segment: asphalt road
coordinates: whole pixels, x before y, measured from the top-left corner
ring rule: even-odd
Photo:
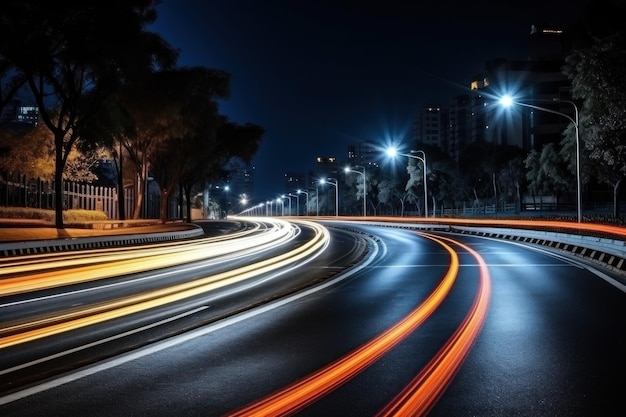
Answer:
[[[233,414],[247,406],[242,415],[275,415],[277,409],[306,416],[367,416],[387,410],[392,415],[406,405],[434,416],[576,416],[624,414],[621,380],[626,369],[625,294],[610,284],[610,276],[574,260],[519,244],[469,236],[425,235],[405,230],[352,224],[347,227],[369,241],[369,250],[360,266],[327,277],[316,286],[219,321],[90,366],[32,387],[15,398],[0,397],[0,413],[4,416],[89,416],[140,415],[217,416]],[[327,266],[342,258],[344,249],[354,246],[343,232],[331,230],[333,240],[345,242],[331,247],[307,273],[328,273]],[[294,270],[281,279],[302,277],[302,270]]]

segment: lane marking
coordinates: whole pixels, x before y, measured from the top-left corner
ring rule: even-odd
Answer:
[[[427,238],[443,246],[450,256],[449,268],[439,283],[422,303],[401,320],[377,337],[306,377],[250,404],[228,414],[228,416],[281,416],[295,413],[341,386],[364,370],[412,333],[434,313],[449,293],[455,282],[459,271],[459,258],[452,248],[440,239],[429,234]]]
[[[491,296],[491,281],[488,266],[480,254],[468,246],[456,240],[441,237],[446,241],[459,246],[470,253],[478,262],[480,270],[480,278],[479,287],[472,306],[462,323],[439,351],[422,370],[398,395],[376,414],[377,417],[418,416],[426,415],[436,403],[455,376],[471,349],[482,328],[487,315]]]
[[[228,318],[208,326],[188,332],[137,350],[83,368],[49,380],[44,383],[35,385],[0,398],[0,406],[77,380],[124,364],[187,342],[273,310],[339,283],[360,272],[377,258],[380,245],[386,254],[386,245],[382,242],[375,242],[372,238],[367,238],[370,242],[373,249],[364,262],[336,276],[330,280],[303,291]]]
[[[28,362],[9,368],[0,371],[0,375],[6,374],[30,367],[47,361],[52,360],[96,346],[128,336],[163,325],[194,314],[209,308],[208,306],[203,306],[191,310],[145,326],[131,330],[112,336],[64,351]]]

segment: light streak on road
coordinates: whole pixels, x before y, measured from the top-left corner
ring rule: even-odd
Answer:
[[[601,233],[618,236],[626,237],[626,228],[619,226],[608,225],[596,223],[540,220],[510,219],[484,219],[462,218],[436,218],[404,217],[370,216],[365,218],[352,216],[341,216],[338,220],[337,217],[318,217],[317,220],[344,221],[354,221],[361,222],[365,221],[403,223],[428,224],[455,225],[463,225],[507,227],[518,228],[522,227],[535,230],[548,229],[564,229],[568,230]]]
[[[239,268],[166,288],[149,292],[96,306],[83,308],[78,311],[57,316],[39,321],[31,321],[13,326],[8,325],[1,330],[0,334],[4,333],[19,332],[0,337],[0,349],[35,340],[111,320],[183,300],[229,285],[271,272],[320,253],[328,246],[330,236],[326,228],[318,224],[302,221],[315,230],[315,237],[295,249],[275,257]]]
[[[376,338],[365,344],[343,357],[305,378],[239,410],[235,411],[228,416],[278,416],[292,414],[330,392],[354,377],[407,337],[421,325],[439,306],[448,294],[456,279],[459,269],[459,263],[458,256],[450,246],[443,241],[433,236],[425,236],[441,245],[447,250],[451,257],[448,270],[438,285],[421,304],[402,320]]]
[[[160,248],[140,251],[138,254],[126,253],[108,256],[103,262],[90,262],[94,265],[82,266],[76,266],[77,260],[66,260],[58,263],[46,262],[46,268],[56,268],[49,271],[36,273],[0,280],[0,296],[23,293],[27,292],[103,279],[179,265],[186,263],[195,262],[237,252],[251,249],[257,252],[265,250],[287,242],[295,238],[298,230],[287,222],[280,220],[270,220],[275,226],[263,233],[249,237],[209,244],[205,243],[190,247],[185,245],[181,248],[171,248],[167,250]],[[20,266],[21,270],[31,271],[31,267]]]
[[[450,383],[463,363],[480,332],[488,311],[491,293],[491,282],[488,268],[484,260],[476,251],[465,245],[452,239],[442,238],[462,247],[473,255],[479,264],[480,272],[480,279],[479,288],[472,306],[461,325],[441,349],[422,370],[376,417],[405,416],[419,416],[427,414],[432,408]]]
[[[31,272],[41,270],[97,263],[101,264],[110,260],[132,259],[141,256],[150,256],[156,251],[163,253],[169,252],[173,253],[187,250],[194,247],[217,243],[227,240],[241,239],[249,235],[258,234],[262,229],[262,223],[249,221],[250,227],[245,230],[224,235],[202,238],[197,238],[186,241],[174,241],[132,246],[118,247],[106,247],[95,249],[85,249],[78,252],[66,252],[17,255],[7,259],[0,259],[1,263],[0,276],[10,275],[26,271]],[[276,228],[276,223],[271,226]]]

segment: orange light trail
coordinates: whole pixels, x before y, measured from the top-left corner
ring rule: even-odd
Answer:
[[[327,230],[320,225],[301,221],[310,225],[315,231],[315,237],[298,248],[275,257],[236,269],[177,285],[93,307],[89,307],[76,312],[60,315],[53,318],[16,325],[3,327],[1,333],[19,332],[0,337],[0,349],[39,339],[72,330],[103,322],[186,299],[228,285],[285,267],[292,263],[302,260],[324,250],[327,246],[330,238]]]
[[[30,273],[41,270],[57,268],[72,267],[97,263],[101,264],[113,260],[130,259],[142,256],[150,256],[157,252],[163,254],[181,252],[201,246],[212,245],[228,240],[232,240],[245,238],[249,239],[248,235],[258,234],[261,229],[260,223],[250,223],[250,228],[239,232],[230,233],[225,235],[194,239],[189,241],[171,241],[140,246],[116,248],[112,247],[106,247],[95,249],[84,249],[79,252],[66,253],[68,252],[31,254],[14,256],[7,260],[2,259],[2,267],[0,271],[0,276],[10,275],[26,271]]]
[[[205,243],[192,246],[184,245],[180,248],[175,247],[165,250],[161,247],[135,252],[125,253],[103,257],[100,261],[91,259],[88,261],[94,265],[82,265],[77,259],[69,259],[57,262],[51,261],[44,265],[52,271],[31,273],[26,276],[20,276],[12,278],[5,278],[0,280],[0,296],[17,294],[108,278],[178,265],[185,263],[204,260],[237,252],[246,253],[251,251],[258,252],[286,242],[294,238],[295,231],[286,221],[275,221],[274,227],[260,235],[247,238],[240,238],[234,241],[218,242],[210,244]],[[30,271],[33,267],[18,266],[11,268],[3,268],[3,273],[23,271]]]
[[[549,228],[565,229],[600,233],[604,233],[617,236],[626,237],[626,228],[624,227],[586,222],[576,223],[578,222],[539,220],[511,219],[484,219],[462,218],[434,218],[412,217],[392,217],[384,216],[356,217],[341,216],[340,221],[364,221],[402,223],[429,224],[478,226],[510,227],[515,228],[521,226],[539,230]],[[318,219],[331,220],[337,220],[337,217],[321,217]]]
[[[400,416],[421,416],[426,414],[430,411],[454,377],[467,356],[481,329],[487,314],[491,295],[491,281],[487,265],[480,255],[469,247],[459,242],[455,242],[473,255],[479,264],[480,272],[480,285],[472,307],[459,327],[438,353],[431,360],[423,370],[382,410],[376,415],[377,417]],[[453,242],[451,239],[445,239]]]
[[[425,321],[434,312],[449,293],[456,279],[459,269],[459,263],[458,256],[451,247],[441,240],[433,236],[425,236],[430,239],[437,242],[447,250],[451,257],[449,268],[437,287],[433,291],[421,304],[402,320],[374,339],[307,377],[265,398],[233,412],[228,416],[279,416],[291,414],[303,408],[346,382],[366,368],[407,337]]]

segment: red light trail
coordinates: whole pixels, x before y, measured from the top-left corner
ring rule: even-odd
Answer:
[[[390,405],[390,412],[403,414],[407,409],[411,413],[426,411],[433,404],[455,374],[478,334],[487,311],[490,294],[490,281],[488,271],[485,263],[475,251],[451,239],[446,239],[424,234],[424,236],[438,243],[446,249],[451,256],[449,269],[433,292],[415,309],[402,320],[376,338],[307,377],[233,413],[229,416],[279,416],[293,414],[345,383],[377,360],[417,329],[440,305],[449,293],[456,279],[459,269],[458,255],[444,240],[459,245],[470,252],[479,260],[481,277],[481,286],[473,307],[463,323],[440,352],[418,376],[416,381],[409,385],[402,396]]]

